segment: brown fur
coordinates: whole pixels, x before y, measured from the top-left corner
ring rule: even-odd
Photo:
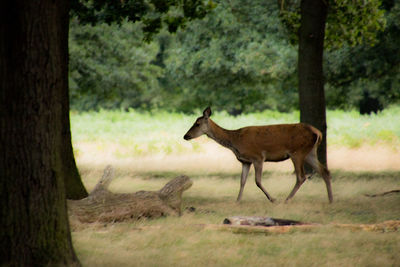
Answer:
[[[304,123],[271,125],[265,126],[251,126],[242,128],[235,130],[228,130],[219,126],[209,118],[212,110],[208,108],[203,111],[203,116],[197,119],[195,123],[189,130],[184,137],[187,140],[194,138],[204,134],[213,139],[220,144],[232,150],[236,157],[242,164],[241,186],[237,200],[240,201],[247,178],[250,166],[254,165],[257,186],[262,190],[269,200],[273,202],[274,200],[267,192],[261,183],[263,162],[268,161],[281,161],[291,158],[294,165],[297,179],[294,187],[286,200],[287,201],[294,196],[297,191],[306,179],[304,169],[304,163],[307,162],[323,177],[327,187],[329,202],[333,201],[330,182],[331,178],[328,170],[318,161],[316,152],[318,146],[322,140],[322,135],[320,131],[312,126]]]

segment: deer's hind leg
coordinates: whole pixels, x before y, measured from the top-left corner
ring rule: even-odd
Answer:
[[[310,153],[307,156],[305,160],[307,163],[311,165],[313,169],[321,175],[326,185],[329,202],[331,203],[333,202],[333,198],[331,184],[331,176],[329,171],[324,165],[319,162],[317,155],[317,150],[315,146]]]

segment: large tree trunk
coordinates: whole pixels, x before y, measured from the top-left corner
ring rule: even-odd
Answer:
[[[66,206],[64,180],[62,162],[63,98],[68,89],[67,62],[68,54],[67,45],[69,14],[68,1],[24,1],[2,1],[0,5],[0,171],[0,197],[1,201],[0,224],[2,228],[0,232],[0,266],[51,266],[64,265],[71,266],[79,264],[72,247]]]
[[[301,24],[299,32],[298,72],[299,78],[300,121],[311,124],[320,130],[324,137],[318,151],[319,160],[324,164],[327,164],[326,147],[326,131],[327,127],[326,120],[326,113],[324,89],[323,66],[323,52],[325,27],[327,12],[327,1],[319,0],[301,0]]]

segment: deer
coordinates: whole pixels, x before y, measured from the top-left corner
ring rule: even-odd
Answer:
[[[314,127],[305,123],[283,124],[256,126],[249,126],[234,130],[228,130],[221,127],[210,119],[212,112],[209,106],[203,112],[202,116],[197,118],[192,126],[184,136],[184,140],[190,140],[198,137],[204,134],[215,141],[219,144],[231,150],[242,165],[242,170],[240,182],[240,190],[236,201],[240,203],[251,165],[254,165],[256,184],[271,202],[276,202],[262,185],[261,181],[264,162],[278,162],[286,160],[290,158],[294,166],[296,177],[296,182],[292,190],[284,202],[286,203],[294,196],[306,179],[304,165],[306,162],[322,177],[325,183],[327,191],[329,203],[333,202],[331,183],[331,176],[329,170],[318,160],[317,153],[317,149],[322,140],[322,133]]]

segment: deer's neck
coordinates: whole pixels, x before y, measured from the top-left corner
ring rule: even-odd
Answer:
[[[225,129],[221,127],[215,123],[210,119],[209,120],[210,131],[207,134],[208,137],[214,140],[221,145],[230,149],[236,154],[238,153],[238,152],[233,143],[233,131]]]

